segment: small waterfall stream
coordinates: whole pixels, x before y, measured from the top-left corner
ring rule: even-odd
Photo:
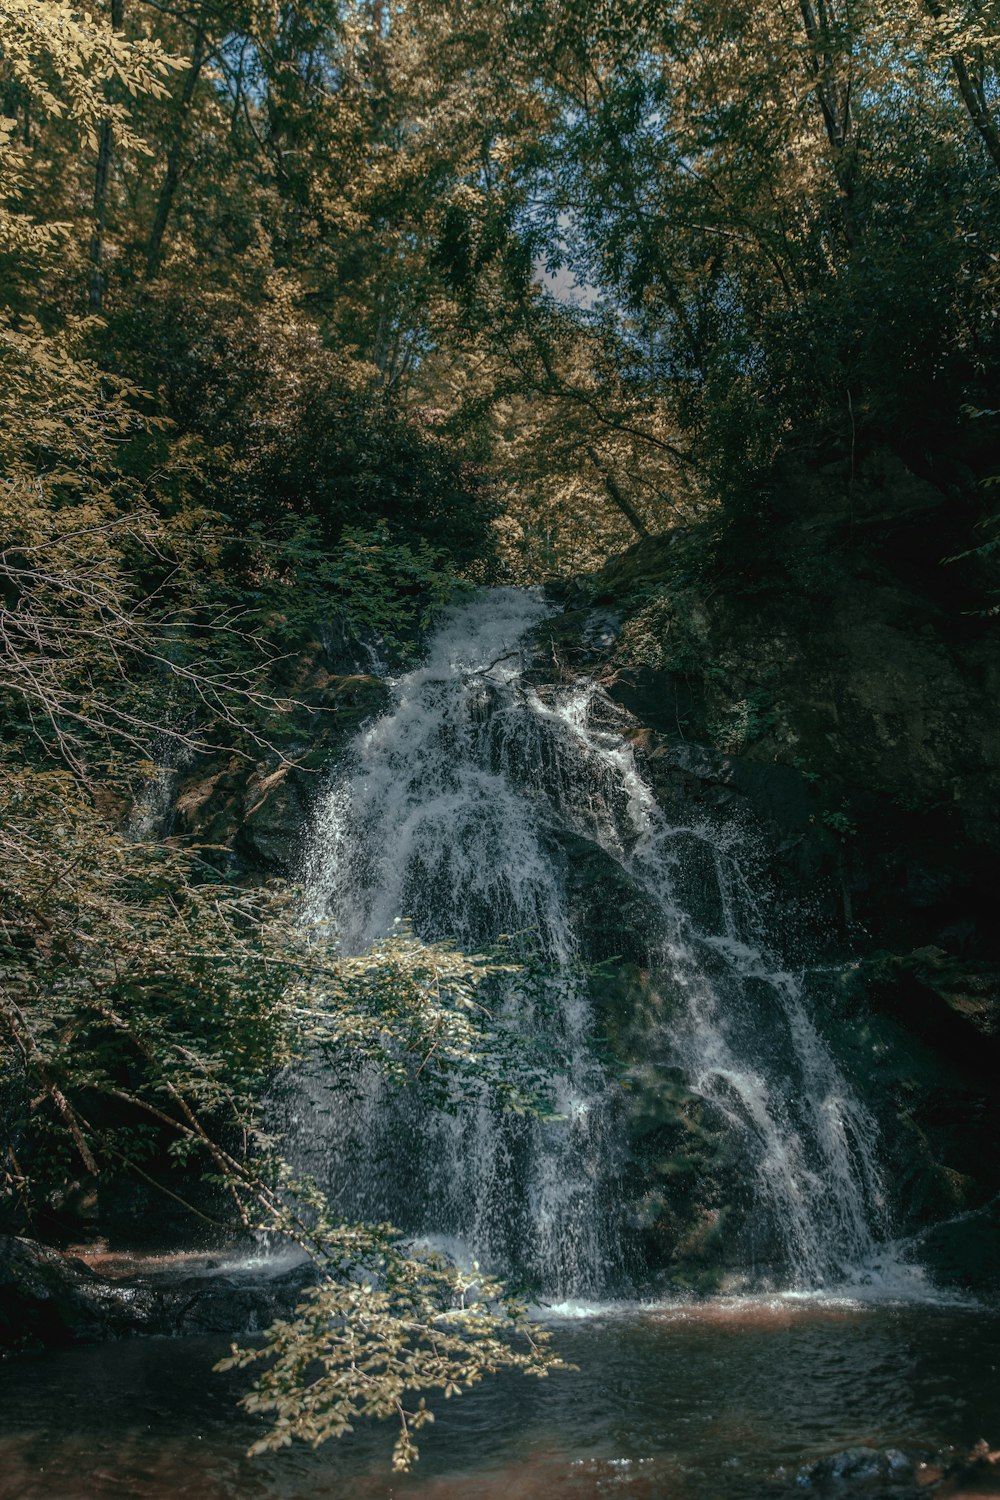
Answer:
[[[319,806],[307,862],[307,888],[314,918],[331,921],[347,952],[361,953],[405,917],[424,940],[451,939],[472,952],[506,934],[527,934],[549,973],[544,1004],[535,1015],[523,1000],[511,1024],[543,1034],[553,1056],[557,1122],[502,1115],[488,1097],[430,1117],[405,1099],[389,1098],[374,1073],[346,1096],[313,1081],[311,1106],[299,1109],[298,1152],[345,1213],[396,1220],[408,1232],[529,1282],[554,1299],[606,1294],[621,1277],[624,1236],[615,1185],[622,1159],[620,1088],[596,1057],[591,996],[578,974],[587,934],[573,891],[574,860],[580,849],[598,850],[635,895],[628,920],[640,920],[654,985],[671,999],[648,1041],[652,1066],[677,1072],[737,1143],[754,1209],[769,1225],[791,1286],[830,1285],[871,1260],[886,1232],[875,1123],[846,1080],[812,1018],[800,980],[769,953],[753,890],[740,864],[740,841],[707,826],[672,827],[659,807],[607,700],[592,683],[540,689],[524,676],[523,644],[550,610],[534,591],[499,589],[479,592],[444,615],[421,666],[394,681],[391,711],[362,731]],[[708,871],[708,916],[684,898],[691,862]]]

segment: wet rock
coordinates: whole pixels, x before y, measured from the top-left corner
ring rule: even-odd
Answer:
[[[1000,964],[951,956],[936,946],[927,946],[890,962],[900,980],[909,980],[924,992],[925,999],[947,1008],[948,1012],[981,1038],[1000,1039]]]
[[[983,1297],[1000,1295],[1000,1197],[981,1209],[958,1215],[925,1231],[917,1241],[917,1255],[935,1282]]]
[[[823,1458],[800,1469],[795,1478],[801,1488],[813,1488],[833,1482],[843,1484],[857,1484],[879,1479],[904,1480],[913,1475],[918,1460],[896,1449],[879,1450],[864,1446],[855,1446]]]
[[[139,1335],[246,1334],[264,1329],[277,1317],[290,1311],[315,1275],[311,1263],[286,1259],[241,1265],[223,1257],[168,1256],[119,1264],[114,1275],[102,1274],[84,1260],[18,1237],[0,1237],[0,1350],[15,1351],[33,1347],[90,1343]]]
[[[995,789],[1000,766],[1000,669],[991,625],[972,618],[958,570],[940,567],[946,545],[939,535],[931,553],[921,517],[943,506],[943,497],[890,454],[870,454],[852,488],[852,546],[833,546],[829,530],[844,526],[843,494],[834,479],[799,471],[779,478],[773,502],[786,518],[758,560],[761,578],[736,568],[723,587],[684,564],[685,538],[676,534],[640,541],[591,579],[591,597],[621,612],[626,645],[634,624],[644,621],[639,654],[612,650],[602,669],[610,690],[656,735],[725,752],[741,762],[799,773],[799,780],[742,787],[766,823],[782,823],[787,808],[805,843],[817,843],[816,863],[840,844],[851,901],[845,926],[861,923],[895,946],[889,930],[906,931],[914,947],[929,942],[967,922],[967,950],[975,956],[994,957],[995,920],[985,895],[995,886],[1000,840]]]
[[[528,680],[550,681],[552,674],[573,676],[584,672],[602,662],[613,649],[621,630],[621,614],[612,609],[577,607],[571,599],[564,610],[543,620],[528,637]]]
[[[969,1453],[959,1454],[951,1449],[918,1462],[915,1473],[919,1496],[934,1496],[938,1500],[985,1500],[985,1497],[1000,1494],[1000,1450],[991,1448],[987,1440],[981,1439]]]
[[[774,1478],[785,1481],[782,1493],[803,1494],[849,1500],[919,1500],[919,1496],[937,1492],[936,1485],[944,1469],[930,1463],[927,1452],[906,1452],[895,1448],[879,1449],[859,1445],[842,1450],[803,1466],[793,1475],[782,1469]]]
[[[995,1449],[983,1438],[966,1454],[954,1457],[944,1465],[942,1482],[934,1491],[941,1496],[968,1496],[970,1500],[979,1500],[986,1495],[1000,1495],[1000,1449]]]
[[[582,914],[586,946],[584,956],[588,962],[599,963],[615,957],[638,963],[647,962],[650,925],[655,920],[648,896],[641,887],[605,850],[589,839],[561,830],[554,841],[556,857],[563,862],[567,885],[574,908]]]
[[[995,903],[1000,854],[1000,666],[994,628],[969,602],[969,583],[981,590],[985,581],[942,566],[948,526],[963,527],[937,489],[887,453],[871,453],[852,475],[849,519],[841,471],[782,470],[767,501],[780,521],[761,548],[747,537],[747,556],[703,545],[693,530],[642,540],[566,593],[565,630],[552,626],[562,654],[549,671],[574,664],[573,631],[583,651],[587,604],[620,617],[609,651],[586,666],[622,712],[646,777],[674,827],[739,828],[741,849],[751,846],[753,890],[781,913],[782,949],[818,973],[853,970],[851,982],[810,981],[822,1023],[846,1069],[878,1115],[896,1232],[918,1235],[940,1279],[953,1286],[993,1286],[999,1234],[990,1241],[988,1204],[1000,1188],[998,1054],[1000,1043],[1000,976]],[[723,1164],[700,1162],[703,1186],[688,1188],[692,1107],[682,1101],[675,1120],[659,1119],[645,1101],[654,1091],[633,1079],[630,1134],[644,1224],[672,1259],[686,1218],[730,1196]],[[693,844],[679,848],[678,895],[712,931],[711,892]],[[644,1058],[643,1039],[627,1038],[618,1055]],[[923,1236],[941,1219],[940,1241]]]
[[[262,767],[250,777],[242,790],[240,805],[241,814],[238,838],[241,853],[268,871],[288,873],[294,870],[301,860],[310,807],[310,790],[295,773],[295,768],[289,765],[280,765],[272,771]]]
[[[117,1312],[118,1302],[104,1282],[81,1261],[21,1238],[5,1237],[0,1242],[0,1347],[9,1349],[40,1344],[52,1344],[91,1341],[108,1336],[105,1331]]]
[[[363,673],[333,674],[313,660],[302,681],[292,684],[297,696],[280,719],[283,743],[258,761],[233,752],[208,760],[201,759],[185,775],[176,777],[168,813],[160,830],[199,848],[211,859],[244,880],[295,875],[301,860],[304,838],[321,777],[365,722],[377,716],[386,706],[388,690],[383,680]]]
[[[690,821],[692,807],[754,824],[767,838],[772,858],[787,858],[806,838],[822,848],[823,859],[829,855],[830,841],[815,825],[816,804],[803,774],[788,765],[759,763],[743,758],[722,755],[706,746],[679,742],[657,734],[641,740],[645,765],[661,805]],[[818,863],[816,853],[811,854],[811,864]]]
[[[904,954],[876,953],[860,961],[857,974],[876,1007],[904,1027],[909,1034],[930,1048],[946,1063],[959,1066],[968,1078],[990,1093],[1000,1052],[1000,963],[949,956],[933,946]]]

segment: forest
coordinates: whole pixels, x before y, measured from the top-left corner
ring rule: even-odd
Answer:
[[[1000,1293],[996,934],[1000,540],[1000,9],[983,0],[104,0],[0,0],[0,1344],[18,1360],[76,1340],[59,1308],[66,1261],[254,1245],[295,1248],[295,1294],[197,1366],[206,1386],[231,1369],[258,1455],[389,1423],[395,1472],[409,1472],[444,1400],[505,1372],[569,1381],[588,1357],[527,1309],[581,1295],[724,1294],[738,1266],[770,1265],[779,1284],[829,1286],[891,1244],[966,1224],[955,1285]],[[404,1172],[442,1181],[447,1122],[489,1113],[493,1162],[475,1223],[498,1226],[496,1160],[526,1183],[522,1248],[464,1259],[422,1208],[346,1186],[360,1169],[341,1140],[329,1181],[287,1127],[289,1081],[318,1070],[344,1098],[366,1088],[394,1140],[429,1131]],[[399,778],[438,755],[409,702],[463,618],[484,652],[458,658],[472,721],[501,723],[480,756],[477,822],[440,832],[468,781],[458,728],[409,875],[383,874],[379,927],[372,860],[405,866],[419,798]],[[718,1063],[753,1033],[768,984],[801,1091],[845,1100],[840,1155],[761,1062]],[[747,822],[758,830],[747,865],[772,916],[747,915],[767,965],[689,935],[739,882],[725,860]],[[332,767],[350,764],[354,820],[335,824],[345,875],[316,876]],[[706,976],[744,1019],[706,1037],[715,1003],[676,1017]],[[543,1160],[579,1193],[568,1208],[537,1207]],[[512,848],[525,798],[555,767],[562,779]],[[797,964],[823,974],[794,1006],[776,976]],[[564,1125],[580,1096],[615,1148]],[[795,906],[793,960],[773,958],[782,903]],[[677,855],[650,854],[664,819],[681,832]],[[556,940],[555,869],[575,937]],[[647,1027],[655,1009],[675,1038],[668,1062]],[[569,699],[595,683],[582,729]],[[524,648],[528,665],[512,687],[505,662]],[[593,790],[571,802],[585,759]]]

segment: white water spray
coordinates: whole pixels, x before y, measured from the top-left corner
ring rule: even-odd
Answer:
[[[361,733],[320,808],[306,864],[313,915],[331,919],[347,951],[363,952],[405,916],[425,940],[448,938],[473,951],[505,934],[530,932],[554,979],[545,1017],[519,1016],[523,1028],[544,1028],[555,1057],[556,1124],[505,1118],[485,1094],[477,1104],[427,1118],[388,1098],[374,1073],[349,1099],[326,1093],[305,1141],[308,1166],[331,1184],[344,1211],[395,1221],[437,1244],[501,1270],[517,1269],[554,1297],[594,1296],[606,1290],[617,1272],[622,1239],[614,1215],[616,1089],[595,1059],[591,1007],[573,973],[584,934],[572,901],[567,839],[611,859],[642,905],[643,940],[673,1014],[654,1037],[656,1067],[681,1069],[690,1088],[738,1138],[752,1194],[778,1237],[790,1282],[802,1287],[830,1284],[873,1259],[884,1231],[875,1124],[847,1083],[809,1014],[799,980],[769,957],[735,849],[708,826],[672,827],[658,805],[608,704],[593,683],[539,691],[523,675],[522,642],[550,611],[533,591],[484,590],[443,617],[423,665],[394,682],[391,711]],[[685,866],[695,856],[712,872],[714,919],[701,928],[680,898]]]

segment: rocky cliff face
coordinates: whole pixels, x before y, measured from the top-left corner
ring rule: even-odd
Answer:
[[[690,539],[679,533],[644,540],[574,587],[540,647],[548,673],[595,675],[625,712],[659,801],[680,820],[690,808],[758,830],[763,876],[794,955],[825,968],[825,1024],[859,1089],[876,1102],[888,1147],[898,1229],[924,1235],[924,1254],[955,1279],[1000,1280],[1000,1149],[1000,955],[996,906],[1000,837],[1000,664],[994,623],[959,574],[942,560],[947,530],[938,519],[945,498],[882,456],[856,479],[847,517],[839,484],[801,477],[794,516],[786,494],[768,571],[692,572]],[[640,1117],[658,1113],[662,1099],[637,1106],[634,1139],[638,1157],[657,1144]],[[932,1227],[963,1213],[974,1216],[955,1231]],[[693,1172],[709,1147],[689,1138]]]
[[[944,563],[943,495],[881,456],[855,477],[846,511],[842,477],[787,476],[766,572],[724,563],[718,570],[691,568],[692,538],[681,532],[645,540],[561,594],[563,607],[539,632],[535,674],[540,682],[597,676],[615,710],[615,727],[633,739],[660,803],[682,823],[694,813],[753,832],[761,878],[791,960],[812,964],[826,1031],[857,1088],[876,1107],[886,1146],[897,1230],[921,1236],[921,1254],[955,1283],[1000,1281],[1000,1085],[1000,962],[994,906],[1000,839],[1000,666],[992,620],[978,611],[973,582]],[[642,1066],[648,998],[639,921],[629,926],[630,896],[598,849],[567,851],[581,909],[591,911],[592,960],[619,958],[615,980],[604,986],[604,1028],[628,1078],[630,1155],[622,1179],[641,1222],[647,1256],[690,1284],[710,1286],[740,1256],[739,1164],[728,1156],[725,1136],[680,1084]],[[295,665],[295,709],[283,729],[282,756],[225,757],[174,776],[167,801],[170,835],[203,845],[243,879],[295,874],[318,775],[385,701],[385,688],[343,654],[314,642]]]
[[[280,685],[287,705],[272,726],[264,725],[259,739],[163,771],[132,815],[153,834],[202,850],[207,859],[250,883],[271,878],[296,878],[313,798],[321,775],[366,720],[380,713],[388,693],[382,679],[357,669],[356,652],[340,641],[333,646],[316,638],[305,643],[289,666],[287,680]]]

